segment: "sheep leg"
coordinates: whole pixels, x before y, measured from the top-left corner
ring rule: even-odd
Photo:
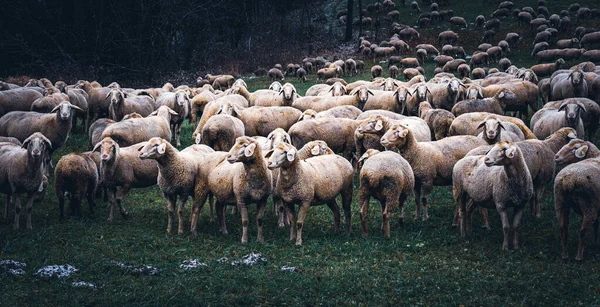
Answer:
[[[64,193],[61,192],[63,191],[57,191],[57,197],[59,208],[59,217],[60,221],[63,221],[64,219],[64,201],[65,201],[64,197]],[[6,211],[5,213],[5,218],[6,216]]]
[[[181,124],[177,124],[176,126],[176,130],[175,135],[177,147],[180,147],[181,145],[180,138],[181,140]]]
[[[243,243],[247,243],[248,241],[248,212],[246,203],[245,203],[238,201],[237,206],[240,212],[241,217],[242,221],[242,225],[243,229],[241,242]]]
[[[226,214],[225,216],[226,210],[226,206],[218,202],[216,204],[217,217],[221,228],[221,233],[224,235],[228,235],[228,232],[226,226]]]
[[[361,205],[361,218],[362,236],[363,238],[367,237],[368,233],[367,228],[367,217],[369,205],[369,196],[362,192],[362,189],[359,195],[359,202]]]
[[[401,193],[399,200],[398,207],[399,205],[400,209],[399,223],[401,227],[404,226],[404,205],[408,197],[408,193]]]
[[[124,208],[123,203],[123,197],[129,192],[130,188],[128,185],[121,187],[117,194],[116,200],[119,206],[120,212],[120,213],[125,220],[127,218],[129,214],[128,213]]]
[[[350,232],[351,218],[351,208],[353,189],[353,185],[351,181],[350,180],[350,184],[343,189],[342,194],[342,206],[344,211],[345,223],[345,230],[347,235],[350,235],[351,231]]]
[[[177,210],[178,216],[178,234],[181,235],[183,234],[184,230],[183,224],[184,216],[184,207],[186,202],[187,202],[188,197],[187,195],[185,196],[180,196],[179,202],[178,205],[178,212]]]
[[[114,209],[116,201],[116,188],[115,190],[111,189],[112,190],[108,191],[109,204],[110,204],[109,216],[107,220],[111,224],[114,218]]]
[[[423,182],[423,194],[422,199],[423,211],[423,215],[422,220],[425,221],[429,219],[428,212],[428,200],[431,193],[433,189],[433,183],[431,182]]]
[[[264,243],[263,230],[263,219],[266,208],[267,207],[266,200],[257,203],[257,220],[258,236],[258,240],[260,243]]]
[[[301,245],[302,243],[302,236],[303,226],[304,220],[307,214],[311,201],[307,201],[300,206],[299,210],[298,219],[296,223],[297,227],[296,245]]]
[[[210,215],[209,220],[210,222],[214,222],[215,220],[214,214],[215,210],[215,205],[214,207],[215,200],[214,196],[212,195],[213,194],[209,195],[209,211]]]
[[[19,224],[21,207],[21,202],[20,195],[16,194],[12,194],[14,195],[10,196],[12,200],[14,208],[15,208],[15,215],[13,227],[14,230],[18,230],[20,228]]]
[[[540,186],[535,187],[534,192],[534,196],[532,197],[531,208],[531,214],[537,218],[541,218],[541,199],[543,195],[545,188],[543,184],[538,185]]]
[[[174,208],[176,200],[176,195],[169,195],[162,193],[165,198],[167,202],[168,217],[167,228],[167,233],[171,234],[172,230],[172,222],[174,215]]]
[[[420,216],[421,196],[421,192],[422,182],[419,180],[415,180],[414,190],[415,200],[415,208],[416,206],[415,216],[414,220],[416,221],[419,220]]]
[[[585,245],[585,241],[584,241],[587,228],[591,225],[593,225],[597,218],[597,211],[594,209],[590,209],[589,213],[584,211],[583,218],[581,226],[579,233],[579,238],[577,254],[575,260],[579,261],[583,261],[583,256]]]
[[[197,184],[194,189],[194,194],[192,208],[191,224],[190,228],[193,236],[197,236],[197,228],[199,213],[203,206],[205,202],[208,195],[207,190],[205,186],[201,184]],[[219,203],[217,201],[217,215],[218,213],[218,207]]]
[[[514,209],[513,218],[513,249],[515,250],[519,250],[520,248],[520,232],[519,232],[524,206],[520,207],[518,207]]]
[[[91,219],[94,215],[94,209],[96,205],[94,197],[96,193],[96,183],[92,182],[89,182],[87,189],[87,199],[88,205],[90,212]]]
[[[478,207],[478,210],[481,216],[482,220],[482,224],[481,228],[486,230],[490,230],[489,222],[488,215],[489,217],[488,211],[487,209],[482,207]]]
[[[452,227],[455,227],[460,226],[460,211],[459,207],[461,206],[456,205],[454,211],[454,215],[452,223]]]
[[[384,237],[387,239],[391,238],[390,237],[390,218],[391,212],[394,208],[398,206],[398,205],[393,198],[390,202],[386,198],[386,202],[382,202],[382,207],[383,211],[382,213],[383,225]]]
[[[296,226],[294,215],[295,215],[295,207],[293,203],[284,203],[284,204],[287,208],[286,212],[287,212],[288,219],[290,223],[290,237],[289,239],[290,241],[295,239],[297,235],[297,231]]]
[[[569,227],[569,223],[570,207],[565,201],[560,193],[555,193],[555,211],[557,218],[561,234],[561,256],[564,260],[568,259],[568,251],[567,246]]]
[[[340,219],[341,221],[340,214],[339,206],[337,203],[335,199],[331,200],[333,201],[327,202],[327,206],[330,208],[333,213],[334,219],[334,228],[336,232],[339,232],[340,228]]]
[[[476,206],[474,204],[474,200],[470,199],[469,198],[465,205],[466,207],[466,216],[463,215],[465,231],[469,237],[472,233],[472,213]]]
[[[36,194],[34,191],[33,193],[29,193],[27,196],[26,206],[27,212],[27,221],[26,228],[29,230],[33,229],[32,228],[31,214],[32,210],[33,203],[35,199]]]
[[[500,214],[503,229],[503,233],[504,237],[502,247],[503,250],[507,250],[509,246],[508,244],[508,240],[510,225],[509,226],[508,216],[505,208],[500,204],[497,205],[499,216]]]

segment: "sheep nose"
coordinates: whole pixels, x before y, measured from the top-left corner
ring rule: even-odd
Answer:
[[[108,155],[107,154],[103,154],[102,156],[101,154],[101,159],[105,161],[108,160]]]
[[[34,149],[32,152],[33,155],[35,156],[39,156],[41,154],[39,149]]]

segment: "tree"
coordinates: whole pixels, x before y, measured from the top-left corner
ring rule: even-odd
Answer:
[[[348,41],[352,39],[353,25],[353,7],[354,1],[352,0],[348,0],[347,3],[347,13],[346,26],[345,41]]]

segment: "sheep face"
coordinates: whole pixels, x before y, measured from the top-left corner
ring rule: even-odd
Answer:
[[[281,143],[286,143],[291,144],[291,139],[289,135],[286,131],[281,128],[278,128],[274,130],[267,136],[267,143],[264,147],[268,150],[272,149]]]
[[[403,86],[402,87],[398,87],[395,93],[394,94],[396,97],[397,103],[401,106],[405,105],[407,98],[408,95],[412,96],[412,95],[407,87]]]
[[[359,97],[360,103],[364,106],[366,103],[368,99],[369,95],[375,95],[365,86],[361,86],[357,88],[352,92],[351,91],[350,95],[356,95]]]
[[[515,158],[518,149],[516,145],[506,142],[500,142],[493,146],[490,150],[486,155],[484,162],[485,165],[489,167],[494,166],[501,166],[510,164],[512,159]]]
[[[106,98],[109,98],[110,96],[110,103],[113,104],[119,104],[126,97],[124,92],[118,88],[113,88],[107,93]]]
[[[150,139],[146,145],[141,148],[139,156],[141,160],[148,159],[156,159],[160,157],[165,154],[167,145],[165,141],[159,137],[155,137]]]
[[[28,154],[33,158],[37,160],[42,158],[44,153],[47,149],[51,149],[52,145],[51,143],[42,133],[36,132],[26,139],[24,141],[22,145],[23,148],[27,148]]]
[[[384,91],[392,91],[398,87],[398,86],[397,82],[393,79],[391,78],[387,78],[384,83],[383,88]]]
[[[304,111],[298,120],[299,121],[307,120],[316,119],[317,112],[311,109],[306,109],[308,110]]]
[[[244,162],[248,161],[253,160],[259,155],[261,155],[260,147],[257,142],[257,141],[249,137],[240,137],[236,139],[236,143],[234,144],[226,158],[228,162],[232,164],[238,162]]]
[[[176,104],[180,106],[184,106],[189,103],[189,98],[186,91],[182,90],[175,92],[175,96]]]
[[[453,80],[449,82],[447,87],[450,95],[454,96],[458,94],[461,86],[464,87],[466,87],[463,83],[456,79],[453,79]]]
[[[499,136],[501,132],[500,129],[502,129],[506,130],[499,120],[495,119],[487,119],[480,124],[478,128],[482,128],[483,126],[483,132],[487,138],[487,139],[492,140],[493,140],[498,136]]]
[[[565,145],[558,151],[554,157],[555,162],[559,165],[566,165],[578,162],[585,159],[587,152],[589,148],[585,141],[578,139],[573,139]]]
[[[67,101],[63,101],[57,106],[53,108],[51,112],[57,112],[57,115],[61,120],[66,121],[71,119],[72,115],[72,109],[76,109],[80,111],[82,111],[82,109],[76,106],[72,105]]]
[[[388,149],[391,146],[395,146],[399,148],[403,147],[407,140],[407,137],[410,131],[407,127],[399,124],[396,124],[391,127],[382,137],[380,141],[381,145]]]
[[[285,83],[280,91],[280,94],[283,94],[284,99],[287,100],[291,100],[294,98],[296,91],[295,87],[291,84],[290,83]]]
[[[500,102],[501,106],[503,109],[506,108],[507,102],[516,99],[516,95],[511,90],[507,89],[504,89],[499,92],[498,92],[496,96],[497,98]]]
[[[311,156],[318,156],[322,155],[335,154],[328,146],[325,141],[320,140],[317,140],[309,142],[304,146],[308,146],[310,149]]]
[[[356,132],[359,134],[368,133],[375,133],[380,132],[383,128],[383,121],[382,117],[377,115],[373,115],[364,121],[356,128]]]
[[[418,86],[417,86],[413,94],[417,96],[418,102],[425,101],[427,100],[427,94],[430,93],[431,93],[429,89],[426,84],[422,84]]]
[[[346,94],[346,87],[340,82],[335,82],[332,86],[329,91],[333,93],[331,94],[335,97],[336,96],[342,96]]]
[[[273,81],[269,87],[269,90],[271,90],[279,92],[281,90],[282,86],[280,82],[276,81],[274,83]]]
[[[483,97],[482,89],[481,86],[476,85],[472,85],[467,89],[466,98],[467,99],[482,99]]]
[[[582,72],[578,70],[575,70],[570,74],[568,78],[570,78],[572,83],[575,85],[580,84],[583,78],[584,77]]]
[[[272,150],[267,153],[265,157],[268,159],[267,163],[267,167],[272,170],[283,166],[287,166],[295,160],[297,156],[297,151],[295,147],[289,144],[285,143],[281,143]]]
[[[116,155],[117,155],[119,150],[119,146],[112,138],[108,137],[107,137],[102,140],[102,141],[95,145],[95,146],[93,150],[94,151],[100,150],[100,157],[102,162],[105,162],[113,160]]]

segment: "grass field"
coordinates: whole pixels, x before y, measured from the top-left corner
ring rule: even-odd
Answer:
[[[0,259],[12,259],[28,264],[23,276],[0,275],[0,306],[43,305],[372,305],[595,305],[600,304],[600,286],[596,280],[599,272],[600,246],[589,238],[584,262],[562,261],[559,255],[559,232],[554,211],[551,183],[544,196],[541,219],[532,218],[527,207],[522,226],[522,248],[518,251],[501,251],[502,233],[498,214],[490,211],[490,231],[475,228],[471,237],[465,240],[451,224],[454,205],[450,187],[436,187],[431,197],[430,220],[423,222],[413,221],[414,197],[410,197],[406,205],[407,221],[402,228],[393,218],[391,239],[385,240],[380,229],[381,218],[379,204],[372,200],[369,216],[369,238],[360,238],[360,211],[355,197],[353,204],[352,234],[336,233],[332,227],[333,219],[327,206],[311,208],[305,224],[304,245],[296,246],[288,240],[289,229],[278,229],[275,214],[269,209],[265,221],[265,244],[256,243],[255,207],[250,208],[250,244],[240,244],[241,224],[239,214],[227,215],[229,236],[219,235],[217,222],[209,222],[207,206],[203,209],[197,239],[189,234],[189,202],[186,208],[185,235],[166,235],[167,214],[165,203],[158,186],[131,191],[124,201],[131,217],[124,221],[118,214],[112,224],[107,224],[108,206],[99,199],[95,217],[90,218],[84,206],[84,218],[59,222],[57,203],[51,179],[45,200],[35,204],[33,210],[33,231],[12,231],[12,217],[0,220]],[[66,280],[37,278],[31,275],[41,266],[68,263],[79,269],[78,273]],[[217,259],[224,257],[234,260],[253,252],[261,252],[269,260],[264,266],[234,266],[218,263]],[[57,154],[55,160],[69,152],[87,150],[87,136],[76,132]],[[159,268],[160,274],[153,276],[139,275],[120,268],[111,261],[119,261],[137,266],[152,265]],[[572,213],[569,249],[573,258],[577,244],[576,237],[581,217]],[[520,66],[532,64],[528,47],[516,51],[510,58]],[[185,272],[178,267],[185,259],[198,259],[208,266]],[[268,87],[269,82],[263,78],[247,79],[250,90]],[[97,290],[71,287],[73,280],[96,284]],[[184,147],[191,144],[192,125],[185,125],[183,133]],[[313,82],[302,84],[293,81],[302,95]],[[283,265],[296,266],[297,272],[281,271]],[[367,72],[348,80],[369,78]],[[429,76],[434,67],[429,63],[426,67]],[[479,217],[475,215],[474,225],[479,225]]]

